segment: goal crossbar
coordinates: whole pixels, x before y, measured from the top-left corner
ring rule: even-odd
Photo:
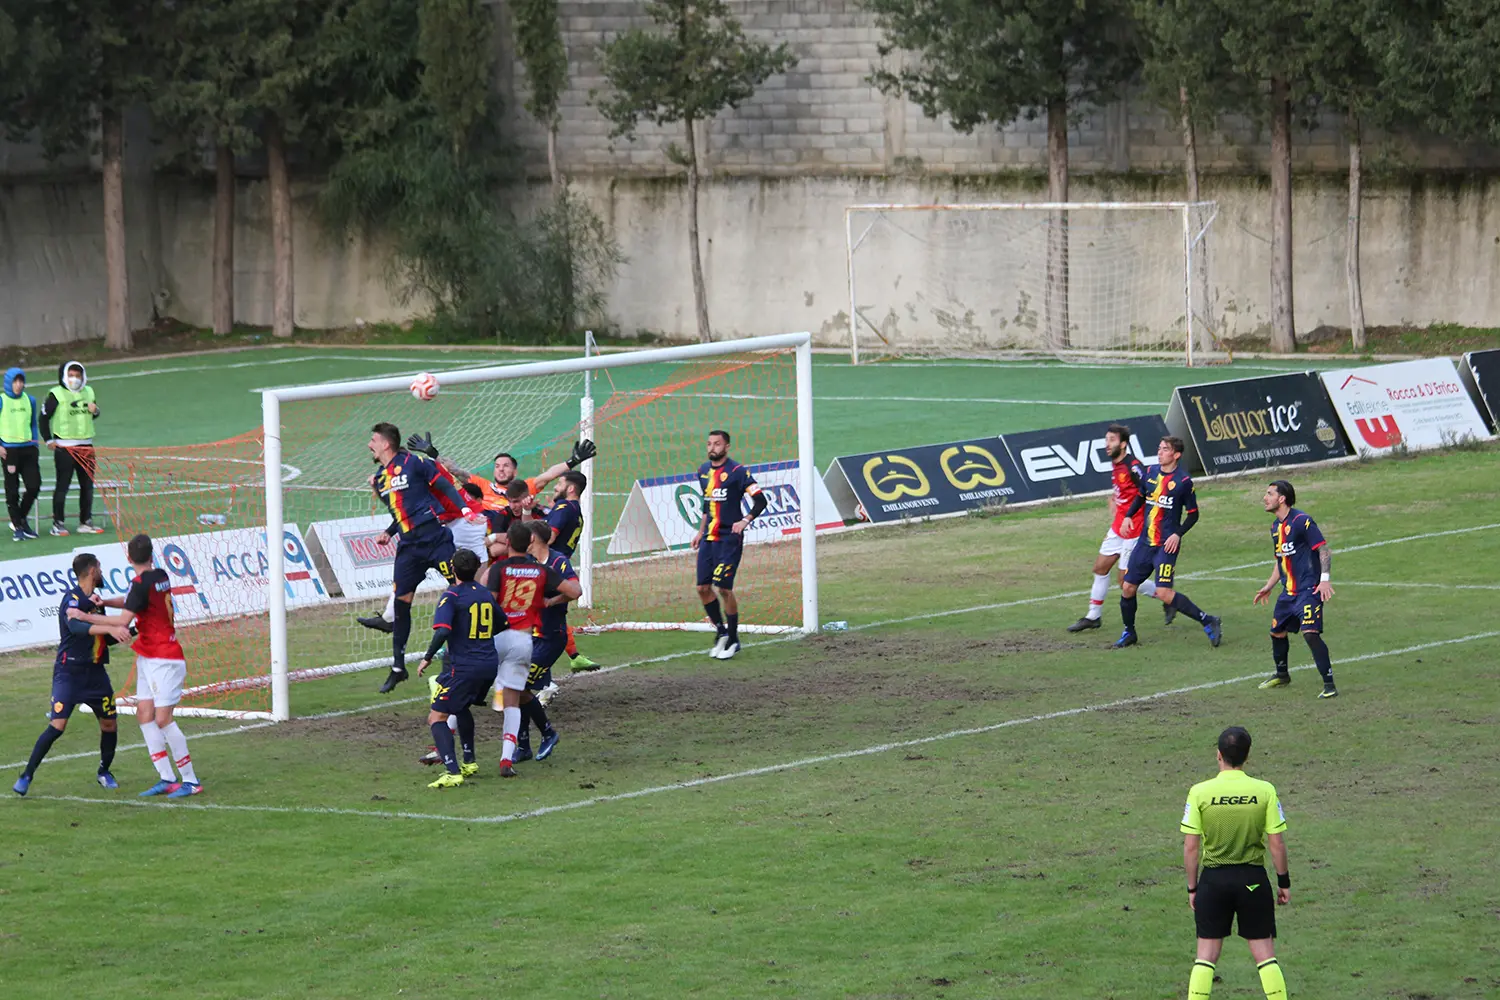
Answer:
[[[441,373],[443,387],[553,375],[597,372],[642,365],[678,363],[759,352],[795,351],[796,426],[798,473],[797,488],[810,517],[819,482],[813,448],[813,429],[811,333],[803,332],[676,347],[447,371]],[[269,539],[281,538],[286,527],[284,489],[281,407],[283,403],[343,398],[374,393],[408,392],[410,376],[395,376],[324,384],[261,389],[264,442],[264,478],[266,494],[266,534]],[[289,670],[285,547],[275,543],[267,545],[268,615],[270,650],[271,717],[280,722],[290,718],[290,679],[369,668],[365,662],[296,672]],[[799,534],[801,585],[801,632],[810,633],[818,630],[815,528],[806,520]],[[585,522],[584,546],[591,546],[592,523]],[[691,624],[668,627],[693,629]]]

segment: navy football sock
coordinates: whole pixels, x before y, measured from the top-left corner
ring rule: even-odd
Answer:
[[[63,731],[48,725],[37,739],[25,770],[24,775],[34,776],[36,770],[42,760],[49,751],[54,742],[63,735]]]
[[[1126,631],[1134,632],[1137,607],[1137,600],[1136,596],[1126,597],[1120,598],[1120,605],[1123,625]]]
[[[397,599],[395,603],[395,616],[393,634],[393,669],[405,670],[404,662],[406,645],[410,635],[412,624],[412,607],[410,602]]]
[[[705,611],[707,615],[716,628],[716,631],[720,634],[724,634],[725,628],[719,600],[716,598],[704,605]]]
[[[1196,621],[1201,623],[1207,615],[1181,592],[1176,592],[1170,603],[1172,607]]]
[[[465,708],[456,714],[459,742],[462,754],[462,759],[466,762],[475,762],[474,745],[475,721],[469,708]]]
[[[534,699],[523,707],[523,718],[529,710],[530,717],[544,737],[552,728],[546,710],[539,700]]]
[[[726,615],[727,631],[728,638],[732,642],[738,642],[738,623],[739,617],[737,613]]]
[[[1330,686],[1334,683],[1332,674],[1330,653],[1320,634],[1315,632],[1305,632],[1303,637],[1313,656],[1315,664],[1325,684]]]
[[[455,743],[453,733],[448,727],[446,720],[442,720],[431,723],[430,727],[438,752],[447,771],[452,774],[459,774],[459,767],[455,755]]]
[[[1289,652],[1290,642],[1287,636],[1276,637],[1272,636],[1271,638],[1275,670],[1278,675],[1285,675],[1289,673]]]
[[[115,756],[118,739],[118,730],[107,731],[100,730],[100,756],[101,762],[99,768],[100,774],[109,770]]]

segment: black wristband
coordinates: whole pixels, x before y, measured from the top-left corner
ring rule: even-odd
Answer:
[[[1190,895],[1194,894],[1198,891],[1198,887],[1194,886],[1187,889],[1188,894]]]
[[[1286,873],[1277,873],[1277,882],[1278,888],[1285,889],[1289,889],[1291,884],[1290,880],[1289,871]]]

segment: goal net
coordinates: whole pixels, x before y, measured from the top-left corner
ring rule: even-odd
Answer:
[[[891,356],[983,357],[1015,351],[1048,352],[1063,358],[1123,356],[1128,352],[1181,355],[1188,364],[1213,348],[1207,237],[1217,209],[1214,203],[1136,203],[857,205],[845,209],[849,292],[849,347],[854,363]]]
[[[568,620],[579,629],[708,629],[694,591],[696,556],[690,549],[702,504],[696,473],[711,429],[732,433],[731,457],[749,466],[774,500],[748,540],[736,585],[744,632],[791,631],[817,627],[811,532],[802,540],[795,497],[816,495],[812,462],[809,337],[800,335],[436,373],[441,390],[429,402],[413,398],[409,376],[264,391],[265,425],[262,431],[203,446],[100,451],[99,484],[122,540],[144,531],[156,540],[156,559],[172,577],[174,610],[190,668],[184,706],[187,713],[282,719],[290,716],[290,682],[391,665],[392,637],[356,621],[380,618],[389,596],[395,547],[382,541],[391,518],[369,483],[375,468],[367,444],[375,422],[394,422],[404,436],[427,432],[460,481],[471,474],[492,480],[497,452],[515,456],[518,478],[533,478],[566,459],[579,437],[595,440],[598,456],[585,464],[584,530],[573,558],[585,591]],[[417,590],[407,657],[413,663],[426,646],[433,607],[446,582],[434,571]],[[106,589],[129,585],[122,544],[106,555]],[[538,500],[550,501],[555,484],[546,484]]]

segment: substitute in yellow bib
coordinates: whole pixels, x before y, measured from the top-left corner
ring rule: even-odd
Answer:
[[[1208,1000],[1223,942],[1237,920],[1239,936],[1246,939],[1268,1000],[1286,1000],[1286,984],[1274,953],[1275,905],[1288,903],[1290,882],[1284,835],[1286,820],[1273,784],[1247,775],[1242,769],[1250,751],[1251,736],[1243,727],[1230,727],[1220,734],[1217,752],[1219,775],[1191,787],[1181,821],[1189,903],[1195,915],[1198,954],[1189,979],[1189,1000]],[[1274,893],[1263,861],[1268,848],[1278,875]]]
[[[67,536],[69,532],[65,524],[65,501],[71,480],[76,472],[79,485],[79,533],[97,534],[103,531],[91,523],[96,460],[93,443],[94,423],[99,413],[93,388],[87,385],[86,369],[78,361],[69,361],[58,367],[58,384],[51,389],[44,402],[40,420],[41,437],[54,454],[55,483],[52,503],[53,523],[50,533],[55,536]]]

